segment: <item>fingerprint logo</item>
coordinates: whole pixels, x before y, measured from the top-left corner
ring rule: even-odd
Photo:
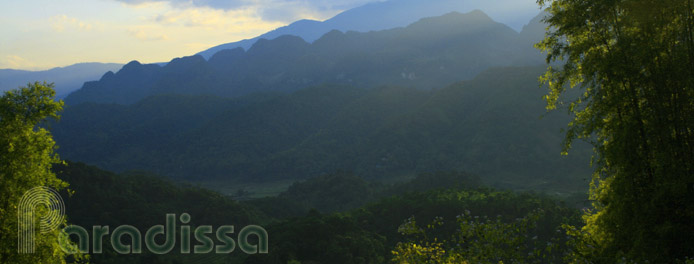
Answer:
[[[50,232],[57,229],[64,219],[65,211],[65,205],[60,195],[55,190],[45,187],[36,187],[26,192],[22,197],[18,206],[18,249],[19,253],[35,253],[35,234],[36,230],[35,223],[38,222],[39,228],[41,234]]]

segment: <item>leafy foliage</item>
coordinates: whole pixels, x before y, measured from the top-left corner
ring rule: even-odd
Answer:
[[[54,101],[55,92],[52,88],[52,84],[35,82],[15,90],[6,91],[0,99],[0,162],[0,220],[0,263],[66,263],[66,255],[59,246],[60,230],[51,230],[46,233],[35,231],[34,242],[35,252],[31,254],[25,254],[19,253],[18,236],[19,225],[18,220],[18,208],[21,197],[32,188],[42,186],[58,189],[67,187],[67,183],[57,178],[51,170],[51,165],[62,162],[55,152],[55,143],[47,130],[37,126],[48,118],[58,118],[58,112],[62,110],[63,103]],[[50,209],[41,210],[36,208],[34,218],[30,221],[36,221],[42,216],[48,214]],[[59,216],[60,225],[66,225],[66,220],[63,216]],[[77,256],[80,260],[83,256]]]
[[[566,149],[570,147],[574,139],[585,139],[593,143],[595,149],[593,182],[590,187],[595,209],[584,216],[585,227],[570,232],[577,238],[576,262],[592,261],[597,263],[632,262],[671,262],[692,257],[694,247],[691,238],[694,222],[694,116],[694,3],[687,1],[622,0],[618,1],[549,1],[539,0],[539,4],[548,6],[546,21],[552,29],[538,46],[546,52],[548,62],[555,61],[563,63],[561,68],[549,67],[542,80],[549,85],[550,91],[546,97],[549,109],[565,105],[574,116],[566,136]],[[567,89],[579,87],[582,95],[573,101],[562,98]]]
[[[207,254],[179,254],[174,252],[164,255],[149,254],[121,255],[112,251],[108,242],[104,244],[104,253],[90,255],[94,261],[100,263],[188,263],[198,261],[209,263],[359,263],[385,263],[391,258],[391,251],[401,242],[420,238],[401,234],[397,228],[406,218],[439,219],[441,224],[427,232],[429,238],[448,237],[461,227],[461,216],[467,216],[470,223],[485,224],[471,214],[498,220],[502,223],[514,223],[529,214],[534,214],[532,225],[520,232],[508,229],[505,235],[511,238],[515,233],[523,241],[533,241],[543,245],[562,235],[554,230],[562,223],[578,224],[578,212],[561,204],[550,198],[538,194],[503,192],[479,188],[473,177],[465,173],[445,172],[423,174],[409,182],[390,185],[370,183],[344,172],[324,176],[298,183],[277,197],[237,202],[213,192],[191,186],[174,184],[168,180],[140,173],[118,175],[79,163],[54,167],[61,179],[71,181],[75,194],[66,200],[68,214],[75,223],[83,226],[128,224],[144,229],[163,222],[163,214],[188,212],[192,217],[191,224],[193,228],[199,224],[243,226],[250,223],[264,225],[270,235],[270,252],[266,255],[247,255],[236,252],[229,255]],[[438,182],[463,182],[455,189],[446,189],[439,185],[421,185],[428,181]],[[521,253],[528,254],[530,244],[523,244]],[[338,192],[333,199],[324,193],[330,190]],[[322,206],[325,214],[309,207]],[[294,213],[288,214],[272,212],[283,209]],[[456,247],[454,243],[445,242],[444,248]],[[355,200],[347,207],[342,203]],[[339,192],[339,187],[344,187],[346,191]],[[480,234],[468,232],[476,237]]]
[[[271,239],[271,251],[269,255],[248,257],[247,263],[286,263],[293,260],[303,263],[382,263],[392,258],[391,249],[399,252],[395,260],[405,263],[423,263],[424,259],[441,261],[428,263],[458,263],[462,260],[484,261],[490,259],[516,260],[521,261],[529,260],[533,263],[551,263],[568,253],[565,234],[557,232],[562,223],[579,223],[578,211],[566,207],[551,199],[534,194],[518,194],[483,189],[473,190],[440,190],[421,192],[412,192],[381,199],[360,208],[343,213],[336,213],[325,215],[313,210],[304,216],[269,225],[268,230],[277,239]],[[402,234],[407,225],[397,228],[404,219],[436,219],[435,227],[424,233]],[[409,227],[420,228],[411,222]],[[458,255],[450,255],[446,252],[454,252]]]
[[[538,228],[539,221],[543,216],[543,212],[540,208],[522,217],[505,223],[500,215],[495,218],[484,216],[472,216],[468,210],[457,216],[458,229],[451,235],[450,240],[439,241],[438,238],[427,238],[426,229],[434,229],[443,224],[441,218],[436,218],[424,228],[417,225],[413,217],[404,222],[398,229],[402,234],[412,236],[413,241],[398,244],[393,252],[393,263],[539,263],[554,263],[561,262],[563,257],[570,251],[558,228],[554,237],[538,240],[538,236],[532,232]]]

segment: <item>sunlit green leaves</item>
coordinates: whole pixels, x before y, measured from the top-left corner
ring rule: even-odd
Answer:
[[[52,84],[40,83],[36,82],[16,90],[7,91],[0,99],[0,191],[0,248],[0,263],[66,263],[66,256],[59,246],[59,230],[55,230],[35,236],[35,254],[19,254],[18,249],[18,228],[17,209],[20,199],[25,192],[35,187],[44,186],[60,190],[68,185],[55,177],[51,170],[52,165],[61,162],[59,158],[54,152],[56,146],[50,134],[46,129],[38,125],[47,118],[58,118],[58,112],[62,110],[62,102],[56,102],[53,98],[55,93],[52,88]],[[38,210],[36,214],[42,214],[46,210]],[[63,225],[66,220],[62,217]]]
[[[575,119],[569,124],[565,144],[567,151],[574,139],[586,139],[594,145],[595,155],[593,162],[595,169],[590,193],[597,211],[587,212],[584,218],[585,226],[570,233],[577,238],[575,261],[612,262],[650,261],[663,262],[686,259],[694,249],[694,244],[689,240],[680,239],[682,230],[693,230],[694,210],[692,203],[694,176],[694,137],[692,133],[694,110],[694,5],[693,1],[617,0],[590,1],[582,0],[539,0],[539,4],[546,7],[549,14],[545,20],[553,30],[547,32],[545,39],[535,46],[547,53],[547,62],[563,64],[559,71],[554,64],[539,81],[548,85],[547,108],[552,109],[566,105]],[[573,88],[582,89],[582,95],[573,101],[564,102],[561,95]]]

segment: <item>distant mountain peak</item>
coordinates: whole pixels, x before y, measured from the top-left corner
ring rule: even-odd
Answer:
[[[308,19],[302,19],[291,23],[289,26],[293,26],[291,25],[297,26],[306,25],[319,24],[322,22],[320,21]]]
[[[184,64],[187,64],[203,62],[206,60],[201,56],[199,55],[194,55],[192,56],[187,56],[173,59],[167,64],[173,66]]]
[[[305,20],[300,20],[283,27],[278,28],[254,38],[219,45],[198,53],[209,60],[217,51],[240,47],[247,51],[258,39],[273,39],[283,35],[293,35],[298,36],[310,43],[314,42],[332,30],[364,32],[384,30],[407,26],[423,18],[439,16],[454,11],[465,13],[469,15],[470,19],[491,20],[489,16],[480,10],[470,10],[470,3],[465,0],[432,0],[428,1],[414,0],[392,0],[388,1],[371,2],[365,5],[344,11],[325,21]]]
[[[544,38],[547,27],[548,25],[542,20],[548,15],[546,12],[542,12],[532,19],[529,23],[525,25],[520,33],[522,40],[528,45],[532,45],[540,41]]]
[[[114,78],[115,74],[113,71],[108,71],[98,80],[101,81],[107,81],[113,78]]]
[[[241,57],[245,54],[245,50],[240,47],[239,47],[232,49],[228,49],[222,50],[216,53],[209,59],[209,63],[212,64],[218,64],[223,63],[227,61],[232,61],[237,59]]]
[[[443,16],[454,14],[468,15],[466,16],[471,17],[472,17],[485,20],[492,21],[494,20],[486,14],[486,13],[479,9],[475,9],[465,14],[455,11],[449,13]]]
[[[471,24],[487,24],[492,23],[499,24],[501,23],[496,22],[484,12],[477,9],[470,12],[464,13],[454,11],[444,14],[440,16],[431,17],[427,17],[423,18],[418,21],[407,26],[410,27],[418,24],[427,23],[433,23],[450,25]]]
[[[135,60],[128,62],[127,64],[123,66],[124,68],[131,67],[136,67],[142,65],[139,61]]]
[[[157,94],[205,94],[234,97],[256,92],[289,92],[324,83],[337,83],[369,88],[381,85],[404,85],[427,89],[470,78],[488,67],[532,64],[537,53],[531,46],[520,42],[519,33],[505,25],[494,21],[481,10],[464,13],[450,12],[441,16],[422,19],[406,27],[364,33],[351,31],[344,33],[338,30],[331,31],[312,44],[297,36],[285,35],[272,39],[260,39],[246,51],[242,48],[221,51],[207,61],[200,55],[177,58],[164,66],[133,61],[124,66],[115,76],[116,82],[90,83],[90,89],[78,91],[65,100],[70,104],[88,101],[128,104],[133,103],[147,96]]]
[[[277,38],[271,40],[265,39],[259,39],[248,51],[248,53],[255,53],[261,51],[269,51],[273,53],[291,50],[294,49],[301,49],[306,47],[310,45],[310,44],[300,37],[291,35],[284,35]]]
[[[135,60],[133,60],[124,65],[117,73],[127,72],[134,71],[138,71],[136,70],[142,67],[142,65],[139,61]]]

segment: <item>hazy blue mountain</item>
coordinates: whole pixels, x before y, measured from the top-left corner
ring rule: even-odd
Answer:
[[[526,49],[522,54],[526,54],[530,57],[523,58],[528,61],[532,61],[536,63],[545,63],[546,56],[542,54],[540,50],[534,48],[534,45],[544,39],[545,33],[548,25],[541,21],[548,14],[544,12],[541,12],[528,23],[522,29],[519,36],[519,44]]]
[[[589,172],[587,151],[563,158],[558,155],[562,136],[559,132],[569,118],[555,113],[539,119],[545,111],[542,96],[546,91],[537,87],[537,78],[544,70],[540,54],[530,46],[542,38],[539,19],[532,20],[521,33],[494,21],[480,10],[464,14],[454,13],[422,19],[406,27],[363,33],[332,30],[310,44],[298,36],[285,35],[272,40],[261,39],[248,50],[240,48],[222,50],[207,60],[198,55],[174,59],[166,65],[129,63],[116,73],[108,72],[98,81],[88,83],[65,99],[68,105],[61,121],[52,127],[63,158],[86,162],[114,171],[143,170],[190,180],[221,180],[270,181],[305,178],[341,170],[353,171],[359,176],[373,178],[395,177],[428,171],[455,170],[472,172],[497,185],[527,188],[575,188]]]
[[[365,33],[331,31],[312,43],[308,43],[299,37],[286,35],[271,40],[261,39],[246,51],[240,48],[220,51],[207,61],[199,55],[175,59],[165,66],[130,62],[115,74],[105,74],[100,81],[85,83],[84,88],[75,92],[64,100],[69,104],[89,102],[131,104],[149,95],[173,93],[180,94],[208,94],[229,97],[238,97],[249,93],[273,91],[292,92],[305,87],[327,83],[347,84],[367,88],[383,85],[401,85],[427,89],[444,86],[453,82],[471,78],[491,66],[528,65],[542,63],[529,58],[538,52],[521,44],[519,34],[510,28],[494,21],[479,10],[464,14],[454,12],[442,16],[422,19],[406,27]]]
[[[547,24],[541,21],[548,15],[546,12],[542,12],[536,16],[527,24],[523,27],[520,33],[520,37],[522,42],[526,45],[530,44],[531,45],[538,42],[544,38],[547,27]]]
[[[0,69],[0,91],[5,91],[23,86],[30,82],[40,81],[55,82],[56,97],[61,98],[66,96],[71,92],[81,88],[84,82],[99,79],[106,71],[114,71],[122,67],[122,64],[110,63],[80,63],[69,66],[53,68],[53,69],[41,71],[31,71],[8,69]]]
[[[545,114],[544,103],[541,98],[547,91],[537,87],[537,77],[544,72],[544,67],[496,68],[484,72],[474,79],[431,92],[420,91],[397,88],[375,90],[344,108],[329,125],[288,151],[276,154],[261,164],[274,164],[268,171],[259,166],[257,175],[276,177],[284,175],[317,175],[336,170],[352,170],[359,175],[378,178],[425,171],[434,171],[441,168],[468,171],[484,177],[486,181],[503,186],[523,187],[552,185],[581,186],[581,178],[590,174],[588,166],[589,149],[579,145],[569,158],[558,156],[563,135],[559,130],[569,122],[568,116],[556,112]]]
[[[364,32],[390,29],[398,27],[404,27],[423,18],[443,15],[454,11],[464,13],[480,8],[482,4],[475,1],[459,0],[392,0],[388,1],[370,3],[359,7],[347,10],[325,21],[305,20],[300,20],[283,27],[278,28],[254,38],[218,45],[197,54],[209,59],[218,51],[226,49],[242,48],[248,50],[258,39],[273,39],[283,35],[292,35],[300,37],[310,43],[318,39],[324,34],[333,30],[345,32],[350,31]]]
[[[313,35],[321,34],[316,37],[313,40],[323,34],[331,30],[324,29],[325,26],[321,22],[313,20],[304,19],[294,22],[289,25],[278,28],[251,39],[245,39],[240,41],[218,45],[196,54],[202,56],[207,59],[211,58],[216,53],[220,51],[229,49],[242,48],[243,50],[247,50],[253,46],[259,39],[274,39],[280,36],[289,35],[299,36],[305,40],[311,40]]]
[[[62,158],[86,162],[114,171],[143,170],[186,180],[271,181],[304,178],[342,170],[353,171],[359,176],[378,179],[439,170],[457,170],[475,173],[494,185],[518,188],[560,188],[572,190],[585,185],[580,180],[590,174],[588,163],[589,151],[574,151],[570,157],[560,157],[562,135],[559,130],[568,123],[568,117],[555,112],[540,119],[545,112],[542,96],[546,91],[537,87],[537,78],[544,70],[544,66],[528,67],[494,68],[481,73],[477,78],[436,90],[425,90],[395,86],[366,89],[341,85],[325,85],[304,89],[288,94],[242,97],[235,99],[195,95],[156,95],[131,105],[85,103],[67,106],[61,121],[51,126]]]

